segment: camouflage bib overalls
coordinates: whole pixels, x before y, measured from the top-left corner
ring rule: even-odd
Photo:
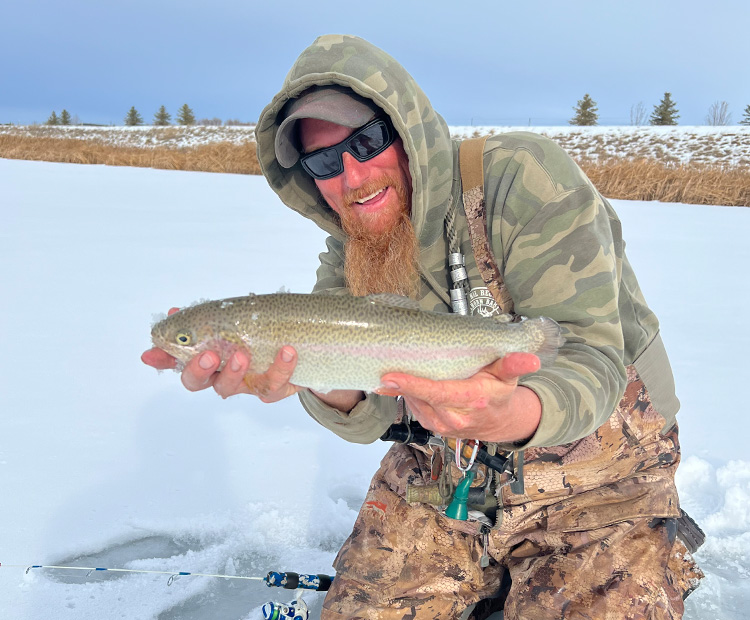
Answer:
[[[681,456],[676,425],[664,430],[665,420],[654,407],[634,364],[626,368],[628,382],[624,395],[610,418],[590,435],[564,445],[528,449],[523,452],[522,487],[506,484],[508,474],[494,479],[494,491],[499,505],[492,528],[476,520],[451,520],[431,505],[405,502],[406,485],[427,485],[434,481],[435,459],[430,451],[397,444],[387,453],[374,477],[353,530],[335,560],[336,578],[323,606],[322,619],[357,618],[372,620],[483,618],[493,610],[504,609],[504,619],[670,620],[683,617],[683,600],[703,576],[677,534],[677,519],[682,516],[673,477]],[[469,217],[476,273],[469,298],[473,313],[492,313],[496,308],[509,312],[512,306],[485,239],[483,244],[482,193],[464,183],[464,207]],[[475,486],[486,484],[486,470],[480,467]]]

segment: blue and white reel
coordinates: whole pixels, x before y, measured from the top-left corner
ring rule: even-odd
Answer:
[[[302,598],[302,590],[295,591],[295,598],[291,602],[287,604],[275,602],[269,602],[263,605],[262,612],[264,620],[309,620],[309,610],[306,603]]]

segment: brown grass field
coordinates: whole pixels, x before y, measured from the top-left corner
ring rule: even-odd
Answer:
[[[250,142],[242,144],[214,143],[188,148],[146,148],[111,146],[89,140],[28,137],[8,135],[0,135],[0,157],[14,159],[87,164],[100,164],[118,166],[147,167],[161,169],[247,174],[260,174],[260,167],[256,157],[255,144]]]
[[[666,164],[653,160],[638,160],[611,159],[597,162],[578,162],[585,172],[604,196],[615,199],[672,202],[695,204],[735,206],[750,206],[750,169],[738,167],[722,167],[704,164]]]
[[[687,164],[665,163],[651,159],[623,159],[611,158],[601,161],[580,160],[579,164],[601,192],[608,198],[734,206],[750,206],[750,170],[743,166],[727,167],[704,164]],[[221,142],[186,148],[143,148],[104,145],[89,140],[0,135],[0,157],[5,158],[73,163],[115,165],[165,169],[245,174],[260,174],[254,143],[233,144]]]

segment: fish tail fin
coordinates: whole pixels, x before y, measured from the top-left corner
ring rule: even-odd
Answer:
[[[541,332],[542,338],[537,350],[533,351],[539,358],[542,366],[547,366],[552,364],[555,360],[558,354],[559,348],[564,344],[565,339],[562,333],[562,329],[558,323],[552,319],[545,317],[539,317],[527,320],[535,324],[535,328]]]

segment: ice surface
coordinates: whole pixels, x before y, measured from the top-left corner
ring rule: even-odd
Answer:
[[[188,394],[172,373],[159,374],[138,360],[148,346],[152,315],[201,297],[212,299],[277,291],[282,285],[297,293],[310,290],[325,234],[282,206],[261,177],[0,160],[0,291],[0,498],[0,563],[20,565],[70,563],[149,569],[264,576],[268,570],[327,573],[336,551],[349,532],[371,476],[387,445],[348,445],[312,422],[294,399],[271,406],[240,396],[223,401],[211,393]],[[747,328],[750,209],[613,201],[623,223],[629,254],[647,299],[660,315],[664,339],[673,361],[682,408],[679,416],[684,455],[678,478],[683,503],[707,532],[709,540],[697,556],[709,577],[687,601],[689,619],[744,618],[750,601],[750,465],[747,455],[748,409],[744,391],[750,342]],[[181,576],[169,587],[165,576],[25,571],[0,567],[2,617],[30,620],[50,619],[259,618],[263,601],[291,599],[293,593],[268,589],[260,584]],[[321,597],[307,597],[317,618]]]

